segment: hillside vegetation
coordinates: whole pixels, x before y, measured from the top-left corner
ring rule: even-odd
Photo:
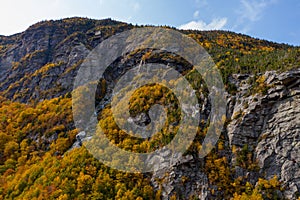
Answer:
[[[24,32],[8,37],[0,36],[0,199],[127,199],[161,199],[163,190],[155,190],[151,184],[151,174],[133,174],[117,171],[104,165],[94,158],[83,146],[78,148],[70,149],[76,140],[76,136],[80,131],[75,128],[72,112],[72,84],[77,71],[90,50],[105,39],[114,34],[137,27],[132,25],[111,20],[94,20],[83,18],[70,18],[54,21],[44,21],[31,26]],[[285,71],[300,67],[300,48],[253,38],[245,35],[224,31],[181,31],[194,39],[207,50],[220,70],[228,93],[233,94],[237,91],[236,86],[229,81],[232,74],[253,74],[253,82],[252,93],[258,92],[259,81],[263,73],[270,70]],[[276,177],[267,181],[262,176],[256,185],[249,183],[245,177],[234,178],[233,174],[236,165],[250,171],[258,171],[259,167],[250,149],[245,145],[242,149],[230,148],[223,133],[217,145],[204,161],[202,169],[207,173],[209,183],[217,186],[216,191],[210,187],[211,194],[217,193],[217,198],[234,199],[279,199],[278,192],[285,190]],[[123,149],[138,152],[148,152],[163,146],[173,138],[178,127],[174,126],[173,132],[163,130],[150,140],[143,141],[130,137],[118,128],[113,119],[110,108],[106,106],[98,115],[99,123],[110,140],[116,145]],[[150,85],[138,90],[131,99],[130,106],[132,114],[149,111],[150,106],[157,102],[163,105],[178,103],[176,99],[167,89],[159,85]],[[152,62],[157,61],[156,54],[152,54],[145,50],[121,58],[127,63]],[[207,90],[201,86],[202,80],[187,66],[182,73],[188,74],[190,81],[197,90],[197,95],[203,94],[207,97]],[[195,140],[188,153],[196,155],[201,147],[201,143],[206,133],[205,121],[202,121]],[[168,125],[180,120],[180,110],[170,106],[168,112]],[[184,61],[178,60],[170,55],[163,55],[158,62],[164,63],[169,62],[174,65],[183,65]],[[102,89],[97,97],[99,101],[103,98],[110,80],[99,82]],[[235,154],[238,159],[235,164],[228,162],[227,151]],[[182,198],[175,192],[171,199]],[[114,65],[122,63],[117,61]]]

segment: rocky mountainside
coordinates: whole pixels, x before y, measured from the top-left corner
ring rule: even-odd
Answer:
[[[27,102],[33,99],[38,100],[49,99],[60,96],[72,91],[73,78],[79,66],[91,50],[98,44],[109,36],[122,31],[127,30],[133,26],[107,19],[99,21],[79,18],[74,18],[57,21],[51,21],[41,22],[32,26],[25,32],[8,37],[4,37],[0,38],[1,51],[0,63],[1,67],[0,70],[1,74],[0,79],[0,90],[7,98],[22,102]]]
[[[276,198],[296,199],[299,193],[300,157],[300,145],[299,141],[300,131],[300,112],[299,108],[300,80],[300,69],[278,74],[273,71],[267,72],[263,75],[264,79],[262,83],[264,87],[268,87],[265,94],[257,93],[249,96],[248,91],[251,86],[249,83],[250,75],[233,74],[232,80],[239,90],[235,95],[229,95],[228,100],[228,124],[224,131],[225,138],[225,146],[230,147],[231,151],[221,146],[220,154],[224,154],[230,164],[235,169],[232,175],[236,179],[242,177],[253,185],[257,185],[260,177],[266,177],[266,179],[272,179],[275,175],[279,180],[285,190],[278,190]],[[203,161],[199,158],[188,155],[185,157],[186,164],[175,166],[171,169],[166,168],[155,172],[151,180],[156,188],[160,187],[158,180],[164,180],[162,185],[163,189],[163,197],[167,200],[174,192],[181,193],[182,197],[191,196],[196,196],[200,199],[210,199],[222,196],[218,190],[218,180],[215,185],[210,182],[207,175],[207,169],[201,165]],[[240,156],[251,156],[244,161],[242,161]],[[246,155],[240,155],[237,151],[244,152]],[[252,161],[258,162],[255,165]]]
[[[247,145],[254,152],[254,156],[257,160],[260,168],[259,173],[268,178],[276,175],[283,184],[286,189],[284,195],[290,199],[295,198],[299,190],[300,160],[300,146],[299,142],[300,130],[300,111],[299,107],[300,99],[300,70],[286,72],[279,74],[273,71],[267,72],[263,75],[264,78],[262,87],[268,87],[265,94],[257,94],[246,97],[242,93],[250,86],[246,83],[239,83],[241,90],[239,94],[229,99],[235,103],[231,110],[233,110],[232,119],[227,128],[230,145],[241,146]],[[246,175],[247,171],[239,169],[239,173]]]
[[[137,27],[110,19],[94,20],[82,18],[70,18],[56,21],[44,21],[31,26],[24,32],[6,37],[0,35],[0,195],[0,199],[192,199],[298,199],[300,194],[300,48],[266,41],[239,34],[223,31],[181,31],[201,44],[213,58],[221,73],[227,91],[227,119],[218,143],[211,153],[203,159],[199,157],[198,152],[206,132],[205,125],[210,115],[210,104],[206,89],[202,87],[202,77],[191,72],[193,67],[175,55],[144,49],[118,58],[110,67],[103,80],[98,83],[96,98],[99,110],[98,116],[99,124],[105,127],[106,133],[117,146],[134,151],[150,151],[155,146],[164,146],[159,141],[172,139],[174,132],[162,132],[155,141],[139,141],[128,137],[116,127],[111,116],[109,105],[103,103],[103,98],[107,96],[120,76],[120,71],[125,71],[140,63],[162,63],[170,66],[183,74],[188,74],[190,81],[198,87],[199,100],[203,105],[201,112],[204,121],[191,147],[184,157],[184,163],[145,174],[133,174],[116,171],[105,166],[91,156],[81,143],[87,139],[84,131],[76,129],[72,118],[72,93],[74,79],[80,66],[88,54],[101,42],[113,35]],[[133,97],[137,104],[143,105],[141,98]],[[151,99],[160,99],[149,89]],[[137,121],[146,121],[141,117],[136,116]],[[155,85],[154,90],[165,90]],[[178,111],[172,111],[171,116],[176,116]],[[163,166],[164,160],[161,156],[160,160]]]

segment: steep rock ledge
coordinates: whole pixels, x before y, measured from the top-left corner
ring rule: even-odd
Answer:
[[[263,76],[265,77],[264,86],[269,88],[266,94],[255,94],[246,98],[242,89],[236,97],[232,97],[235,101],[232,118],[227,128],[230,145],[234,145],[240,148],[247,144],[254,153],[254,157],[258,162],[260,169],[259,176],[269,179],[276,175],[283,184],[285,189],[284,196],[289,199],[294,199],[300,190],[300,106],[300,69],[278,74],[274,72],[266,72]],[[244,82],[239,87],[243,89],[247,89],[251,86]]]
[[[236,165],[237,155],[227,150],[225,155],[229,160],[231,166],[235,169],[233,177],[244,177],[254,186],[258,183],[258,178],[271,179],[276,175],[284,188],[284,192],[278,194],[280,198],[296,199],[299,194],[300,188],[300,86],[300,69],[292,71],[286,72],[279,74],[275,72],[267,72],[262,76],[265,77],[264,84],[268,89],[266,94],[257,93],[249,96],[251,85],[247,83],[251,76],[247,75],[236,75],[233,81],[239,89],[236,95],[228,95],[228,101],[227,116],[231,116],[231,119],[223,133],[228,136],[228,145],[230,150],[234,145],[236,149],[241,149],[246,145],[248,146],[259,166],[259,170],[255,171],[242,168]],[[205,159],[200,159],[196,156],[186,155],[184,158],[186,162],[169,168],[167,167],[152,174],[151,179],[153,185],[156,190],[161,190],[163,199],[170,199],[175,193],[177,198],[182,199],[188,199],[192,197],[200,199],[208,199],[220,197],[222,195],[216,186],[211,184],[208,179],[208,175],[205,170]],[[218,192],[216,194],[211,194],[212,189]],[[163,157],[161,161],[163,164]]]

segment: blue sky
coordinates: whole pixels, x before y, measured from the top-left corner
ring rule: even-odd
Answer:
[[[300,45],[300,0],[230,0],[226,1],[216,0],[24,0],[1,0],[0,13],[0,35],[9,35],[23,31],[32,24],[45,19],[60,19],[66,17],[79,16],[100,19],[109,17],[118,20],[135,24],[168,25],[183,29],[196,29],[200,30],[217,29],[228,30],[246,34],[251,36],[269,40],[281,43],[288,43],[294,45]]]

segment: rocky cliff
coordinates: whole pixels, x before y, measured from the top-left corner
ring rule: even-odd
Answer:
[[[300,124],[300,112],[299,108],[300,98],[300,69],[279,74],[271,70],[262,75],[263,78],[262,83],[267,89],[265,94],[259,93],[249,95],[251,75],[247,74],[233,74],[231,81],[238,87],[238,92],[234,95],[229,95],[228,100],[228,116],[230,119],[227,126],[224,131],[227,149],[226,156],[233,171],[232,175],[234,178],[243,177],[253,185],[257,184],[259,178],[264,177],[269,180],[276,175],[284,188],[281,192],[278,191],[278,198],[296,199],[299,194],[300,156],[300,142],[299,138]],[[196,156],[187,155],[185,164],[176,166],[171,169],[166,168],[162,170],[155,172],[151,180],[156,188],[162,188],[164,198],[166,199],[176,193],[183,197],[192,196],[202,199],[220,198],[220,193],[211,191],[218,191],[218,187],[210,183],[205,166],[203,166],[204,161]],[[254,170],[248,167],[241,166],[238,160],[239,155],[229,149],[235,149],[234,151],[240,151],[247,146],[248,152],[253,152],[251,160],[257,161],[257,169]]]
[[[279,74],[273,71],[267,72],[263,75],[263,82],[262,86],[267,88],[265,94],[257,94],[246,97],[242,92],[251,86],[244,82],[239,83],[240,92],[229,100],[234,101],[232,120],[227,127],[227,131],[230,145],[240,146],[248,145],[254,153],[254,157],[258,162],[260,169],[258,173],[270,179],[275,174],[283,184],[286,189],[283,194],[290,199],[295,199],[299,191],[300,157],[299,129],[300,123],[299,97],[300,87],[300,69]],[[248,173],[243,170],[242,174]]]
[[[116,33],[131,28],[131,26],[126,24],[114,21],[109,19],[100,21],[78,18],[73,18],[57,21],[51,21],[41,22],[30,27],[25,32],[8,37],[4,37],[0,39],[1,50],[0,65],[0,90],[7,98],[22,102],[27,102],[31,100],[38,100],[49,99],[60,96],[72,91],[73,80],[79,67],[79,66],[93,48],[109,36]]]
[[[277,198],[297,199],[300,194],[300,87],[299,48],[270,42],[228,32],[197,32],[185,31],[184,33],[195,39],[199,44],[203,45],[212,56],[222,74],[227,91],[227,119],[218,143],[212,152],[205,158],[200,158],[196,150],[192,149],[184,156],[184,163],[160,170],[145,175],[152,187],[162,199],[188,199],[193,197],[197,199],[209,199],[216,198],[221,199],[238,198],[242,195],[253,195],[259,193],[258,197],[266,199]],[[116,33],[131,29],[133,26],[111,20],[94,20],[78,18],[71,18],[62,20],[41,22],[32,26],[24,32],[8,37],[0,36],[0,92],[2,97],[11,102],[18,102],[29,105],[36,105],[40,102],[58,97],[63,98],[70,98],[74,79],[81,64],[91,50],[108,37]],[[182,73],[191,69],[190,65],[175,57],[153,52],[147,59],[143,57],[149,51],[144,50],[122,57],[112,64],[106,75],[106,92],[111,90],[122,72],[141,62],[158,63],[167,64]],[[71,144],[64,148],[64,152],[69,152],[71,147],[80,147],[82,140],[86,139],[84,132],[80,132],[77,137],[69,140]],[[50,145],[44,148],[47,152],[52,142],[56,144],[60,132],[52,131],[42,138]],[[205,96],[201,99],[203,103],[202,114],[208,119],[210,107],[209,99]],[[37,140],[32,133],[16,140],[22,153],[21,142],[26,139]],[[75,126],[71,123],[64,131],[73,130]],[[3,196],[12,194],[3,189],[0,192]],[[105,106],[98,105],[99,114]],[[6,118],[1,123],[8,127]],[[21,170],[16,167],[12,174]],[[54,157],[60,153],[56,149]],[[22,191],[26,194],[26,186]],[[104,96],[99,92],[99,98]],[[66,139],[70,136],[63,134]],[[100,100],[96,103],[104,103]]]

